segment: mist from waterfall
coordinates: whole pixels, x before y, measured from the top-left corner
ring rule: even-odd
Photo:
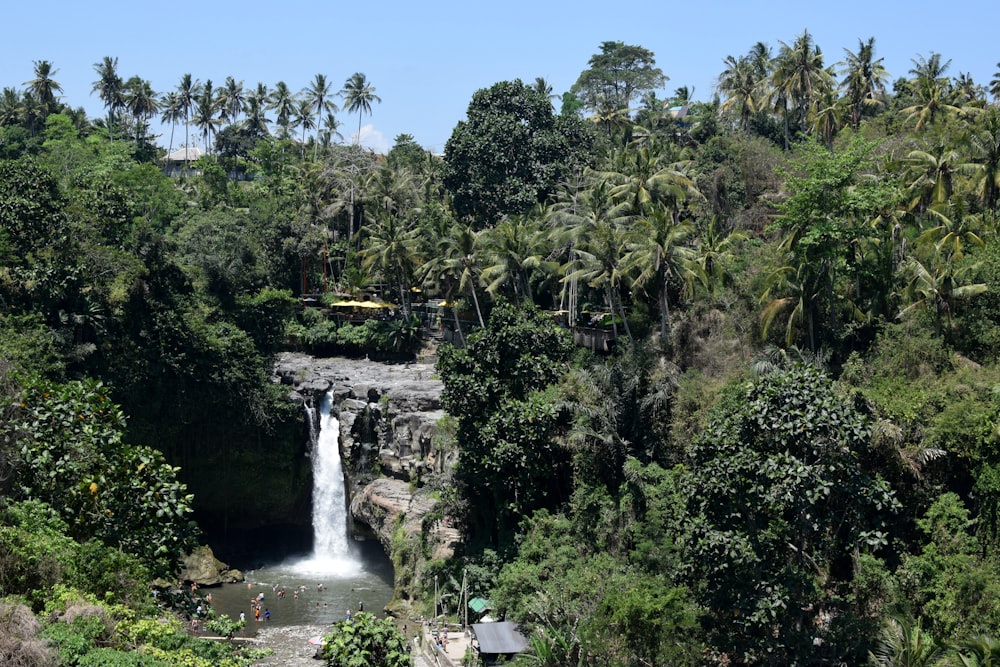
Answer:
[[[299,571],[348,576],[357,573],[362,565],[352,553],[347,530],[348,522],[345,483],[339,448],[340,423],[333,411],[333,396],[329,391],[322,399],[319,409],[319,430],[314,429],[315,413],[307,406],[312,442],[313,501],[312,506],[312,523],[314,535],[313,553],[310,557],[292,565]]]

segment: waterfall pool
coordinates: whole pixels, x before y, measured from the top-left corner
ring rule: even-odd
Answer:
[[[339,447],[339,422],[332,410],[332,394],[327,393],[320,402],[318,420],[311,406],[306,406],[312,440],[313,498],[312,520],[314,536],[313,553],[297,558],[292,558],[276,563],[267,563],[267,544],[257,556],[265,565],[246,572],[246,582],[201,590],[202,595],[212,594],[211,608],[218,614],[225,614],[237,620],[242,612],[247,620],[242,636],[254,636],[259,628],[283,626],[328,626],[360,610],[380,614],[393,594],[393,569],[390,561],[377,542],[355,542],[349,539],[347,531],[347,506]],[[261,620],[256,619],[255,609],[259,597]]]

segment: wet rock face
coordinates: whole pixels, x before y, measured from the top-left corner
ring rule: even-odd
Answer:
[[[410,481],[423,473],[443,470],[443,462],[433,449],[432,440],[436,423],[445,414],[441,406],[442,382],[436,377],[433,365],[428,363],[395,364],[344,358],[314,358],[306,355],[287,353],[280,356],[275,367],[275,381],[290,387],[290,399],[301,404],[316,406],[327,392],[331,391],[341,430],[341,451],[350,484],[351,495],[373,479],[384,476]]]

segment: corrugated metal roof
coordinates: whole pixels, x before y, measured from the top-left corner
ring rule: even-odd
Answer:
[[[487,654],[511,654],[520,653],[526,650],[528,646],[528,640],[518,629],[517,624],[510,622],[498,622],[494,623],[471,624],[472,631],[479,644],[480,653]]]

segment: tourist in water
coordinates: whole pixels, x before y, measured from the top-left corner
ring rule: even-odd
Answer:
[[[264,618],[265,622],[270,620],[270,614],[269,609],[265,608],[264,613]]]

